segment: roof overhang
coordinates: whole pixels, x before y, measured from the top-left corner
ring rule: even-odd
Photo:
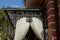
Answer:
[[[32,9],[28,8],[30,9],[24,8],[5,8],[2,10],[7,11],[25,11],[26,13],[26,11],[30,12],[34,12],[36,11],[39,12],[37,11],[43,12],[41,11],[46,11],[46,9],[44,8],[36,9]]]

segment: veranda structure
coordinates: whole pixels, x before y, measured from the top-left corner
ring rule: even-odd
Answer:
[[[45,8],[35,9],[31,9],[21,8],[23,9],[14,8],[10,9],[4,8],[4,12],[5,11],[7,16],[9,19],[9,20],[13,27],[17,26],[16,25],[17,20],[23,17],[27,17],[30,18],[26,21],[32,22],[31,18],[34,17],[36,17],[40,19],[40,17],[43,23],[44,35],[44,40],[46,40],[46,37],[45,32],[46,34],[45,30],[47,26],[46,25],[46,18],[45,14],[46,10]]]

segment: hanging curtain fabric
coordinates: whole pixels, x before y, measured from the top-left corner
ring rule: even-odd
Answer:
[[[26,17],[25,17],[21,18],[21,19],[17,21],[15,33],[15,37],[14,40],[23,40],[27,33],[29,28],[29,24],[30,23],[26,22]]]
[[[14,40],[23,40],[25,37],[29,29],[30,26],[30,24],[33,31],[37,36],[40,40],[43,40],[44,38],[43,34],[44,36],[43,31],[43,26],[42,21],[37,18],[33,17],[32,20],[32,22],[30,23],[26,21],[26,17],[25,17],[21,18],[21,19],[17,21],[15,33],[15,36]]]
[[[43,37],[44,34],[43,33],[43,26],[42,21],[37,18],[32,18],[31,29],[32,27],[32,29],[39,39],[43,40],[44,39],[44,35]]]

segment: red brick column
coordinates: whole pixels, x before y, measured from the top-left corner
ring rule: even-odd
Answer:
[[[50,40],[54,40],[56,37],[56,26],[55,22],[56,24],[55,19],[54,6],[54,0],[50,0],[48,1],[47,2],[46,6],[47,10],[47,14],[48,26],[48,39]]]

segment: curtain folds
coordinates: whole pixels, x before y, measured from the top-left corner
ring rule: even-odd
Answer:
[[[32,20],[32,22],[31,23],[27,22],[26,21],[26,17],[25,17],[21,18],[21,19],[17,21],[15,33],[15,37],[14,40],[23,40],[27,33],[29,29],[30,26],[30,24],[33,31],[37,36],[39,39],[43,40],[43,32],[42,34],[43,30],[43,25],[41,20],[37,18],[33,17]]]
[[[17,21],[15,33],[15,39],[13,40],[23,40],[27,33],[29,28],[29,24],[30,23],[26,22],[26,17],[22,18],[21,19]]]
[[[39,39],[43,40],[43,34],[44,36],[43,31],[43,26],[42,21],[37,18],[32,18],[31,29],[32,27],[32,29]]]

